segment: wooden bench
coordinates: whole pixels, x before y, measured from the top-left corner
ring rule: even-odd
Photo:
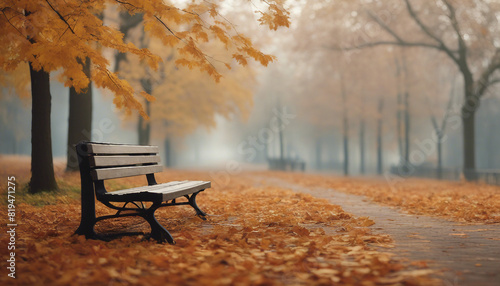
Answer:
[[[206,214],[200,210],[196,203],[196,196],[207,188],[211,188],[211,181],[177,181],[161,184],[157,184],[154,174],[162,171],[163,167],[159,165],[158,146],[147,146],[84,142],[80,142],[76,147],[79,163],[81,182],[81,223],[75,234],[84,235],[88,238],[104,239],[104,235],[98,235],[93,228],[97,222],[106,219],[133,216],[143,217],[151,226],[151,237],[161,243],[166,241],[171,244],[175,244],[173,237],[155,218],[154,213],[160,207],[166,206],[189,205],[193,207],[199,217],[205,219]],[[147,186],[139,187],[111,192],[106,191],[104,181],[110,179],[128,177],[145,175],[147,182]],[[96,217],[95,206],[95,198],[108,207],[118,211],[113,215]],[[175,200],[183,197],[188,201],[180,202]]]

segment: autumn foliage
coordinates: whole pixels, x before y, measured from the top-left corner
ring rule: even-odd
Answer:
[[[439,281],[428,276],[433,270],[411,268],[374,247],[390,247],[391,240],[387,235],[373,234],[367,227],[374,223],[368,218],[356,218],[324,200],[276,187],[254,187],[254,181],[244,177],[235,177],[228,186],[217,186],[199,195],[199,205],[210,214],[207,221],[200,220],[190,208],[180,207],[159,209],[157,216],[161,223],[169,229],[176,239],[177,245],[159,244],[142,236],[124,237],[107,242],[90,240],[72,234],[78,225],[80,208],[78,199],[72,197],[79,192],[79,180],[77,175],[62,172],[62,166],[56,165],[60,185],[67,189],[67,193],[38,195],[38,203],[51,195],[54,199],[51,204],[38,207],[33,205],[33,197],[23,197],[31,204],[21,203],[17,206],[18,231],[17,270],[19,275],[16,282],[23,285],[42,284],[61,285],[76,284],[83,285],[110,284],[167,285],[250,285],[330,285],[334,284],[359,285],[434,285]],[[147,223],[141,219],[128,219],[99,222],[97,232],[134,231],[150,232]],[[159,181],[190,179],[211,179],[206,173],[168,170],[157,177]],[[112,181],[109,187],[115,189],[143,184],[144,178],[130,178],[118,181]],[[2,158],[2,173],[6,172],[4,164],[9,162],[19,171],[18,178],[23,178],[19,161]],[[108,211],[99,204],[96,212],[102,214]],[[0,243],[4,245],[9,237],[2,233]],[[3,275],[0,279],[2,283],[9,282],[7,276]]]
[[[172,48],[166,48],[155,39],[147,39],[147,44],[150,50],[157,52],[164,59],[158,71],[153,71],[142,64],[137,58],[129,57],[121,65],[119,75],[132,84],[138,90],[142,90],[146,81],[155,100],[151,105],[149,116],[155,131],[151,136],[163,139],[169,136],[178,138],[188,134],[200,127],[215,128],[216,124],[216,115],[223,116],[228,119],[233,116],[244,119],[248,117],[252,104],[252,96],[251,87],[254,82],[254,74],[249,67],[244,68],[234,64],[217,82],[207,73],[197,70],[191,70],[186,67],[178,67],[175,63],[175,58],[182,58],[179,52]],[[223,54],[225,48],[221,45],[207,45],[207,49],[215,54]],[[224,68],[218,62],[215,67]]]
[[[176,59],[176,64],[199,69],[219,80],[220,75],[213,63],[218,60],[204,51],[203,44],[209,41],[222,42],[227,52],[235,62],[245,65],[250,58],[265,66],[274,60],[273,56],[265,54],[252,45],[252,41],[244,35],[237,32],[233,25],[220,13],[222,2],[192,1],[184,7],[179,7],[160,0],[94,1],[67,0],[25,1],[15,1],[7,0],[0,3],[0,42],[0,65],[2,70],[13,71],[22,63],[30,62],[35,70],[44,70],[45,72],[60,71],[59,79],[67,86],[72,86],[78,92],[86,88],[90,80],[82,70],[82,62],[89,57],[93,65],[91,77],[96,86],[110,90],[114,95],[114,102],[116,106],[127,111],[137,110],[146,116],[137,97],[136,92],[129,83],[110,70],[110,62],[102,52],[105,47],[119,52],[133,54],[155,70],[162,58],[147,49],[138,47],[123,39],[123,34],[111,26],[104,23],[102,17],[105,10],[110,7],[116,7],[131,14],[142,13],[144,21],[143,28],[151,37],[159,39],[166,46],[175,47],[181,56]],[[256,13],[260,15],[257,21],[275,31],[279,26],[289,26],[288,13],[278,1],[262,1],[262,10],[257,9]],[[149,94],[141,93],[148,100],[153,100]],[[232,62],[225,62],[225,66],[230,68]]]
[[[275,172],[272,176],[279,177],[306,187],[330,189],[347,193],[366,196],[375,202],[398,207],[407,212],[415,214],[438,216],[454,221],[472,223],[500,223],[500,187],[484,184],[461,182],[440,181],[428,179],[409,178],[405,179],[397,178],[389,178],[385,180],[381,178],[349,178],[333,176],[308,175],[281,173]]]

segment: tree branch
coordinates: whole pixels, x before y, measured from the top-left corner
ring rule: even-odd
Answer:
[[[484,94],[488,87],[500,82],[500,79],[496,79],[493,81],[490,80],[491,75],[497,70],[500,69],[500,48],[497,48],[488,66],[479,77],[476,88],[475,87],[475,92],[478,97],[480,97]]]
[[[161,20],[158,16],[154,15],[154,16],[160,23],[161,24],[175,37],[179,40],[185,43],[186,44],[183,38],[179,37],[171,28],[166,25],[167,24],[162,21],[164,20]]]
[[[47,3],[50,7],[58,16],[68,27],[70,31],[74,34],[76,33],[74,31],[64,17],[54,8],[48,0],[46,0]]]
[[[371,42],[365,43],[350,47],[328,47],[329,49],[341,51],[349,51],[353,50],[373,47],[380,46],[395,46],[416,47],[423,47],[436,49],[442,51],[441,47],[439,46],[427,43],[415,42],[409,42],[401,41],[403,42],[395,41],[380,41],[376,42]]]
[[[7,21],[23,38],[27,38],[26,37],[18,28],[14,26],[10,20],[12,18],[8,18],[8,16],[6,15],[4,10],[9,9],[11,8],[9,7],[4,7],[6,8],[2,8],[1,11]]]
[[[497,79],[490,80],[488,86],[489,87],[494,85],[500,83],[500,78],[495,78]]]
[[[455,92],[455,83],[456,77],[454,77],[452,83],[452,87],[449,94],[449,98],[447,106],[444,117],[442,120],[441,125],[441,132],[444,132],[445,129],[448,121],[448,117],[449,117],[452,111],[453,107],[453,103]]]
[[[401,37],[392,29],[377,16],[370,11],[366,11],[370,18],[374,20],[381,28],[392,36],[396,41],[384,41],[370,42],[361,44],[351,47],[346,47],[342,48],[338,47],[329,47],[334,50],[348,51],[358,49],[367,48],[386,45],[401,46],[410,47],[421,47],[435,49],[444,52],[450,56],[454,62],[458,64],[458,60],[455,55],[458,51],[451,50],[438,38],[428,31],[432,35],[427,35],[438,43],[414,42],[406,41]],[[410,16],[412,13],[416,16],[410,4]],[[422,24],[421,29],[429,30],[426,26]],[[420,22],[417,16],[416,21]]]
[[[389,28],[390,27],[386,24],[377,16],[370,11],[368,10],[366,10],[367,13],[370,17],[372,19],[383,29],[391,35],[399,42],[404,42],[403,40],[396,32]]]
[[[431,29],[426,26],[421,20],[416,13],[409,1],[410,0],[404,0],[406,4],[407,8],[408,11],[411,17],[425,34],[438,43],[441,48],[456,64],[460,66],[460,62],[458,58],[457,58],[452,50],[438,37],[433,33],[432,34]]]
[[[457,18],[456,17],[456,13],[455,9],[448,0],[443,0],[443,1],[450,13],[448,17],[450,20],[452,26],[457,36],[460,60],[466,61],[467,52],[467,48],[460,29]]]

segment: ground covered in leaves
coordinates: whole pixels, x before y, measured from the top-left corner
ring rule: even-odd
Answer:
[[[460,222],[477,223],[500,223],[500,186],[462,182],[455,182],[416,178],[396,179],[348,177],[279,172],[266,172],[259,175],[280,178],[306,187],[317,188],[326,188],[353,194],[366,196],[378,203],[399,207],[410,213],[437,216]]]
[[[211,215],[206,222],[198,218],[190,207],[171,207],[157,210],[157,218],[175,237],[177,245],[160,244],[146,239],[147,235],[124,237],[108,242],[89,240],[72,234],[79,224],[80,213],[79,194],[79,177],[77,173],[64,173],[62,164],[56,164],[60,192],[28,195],[22,189],[29,179],[29,159],[3,156],[0,160],[0,173],[5,180],[0,193],[5,196],[7,176],[15,175],[18,183],[16,197],[16,281],[10,279],[4,266],[0,278],[1,285],[116,285],[127,284],[150,285],[303,285],[439,285],[439,281],[429,275],[434,272],[417,263],[402,264],[387,253],[376,250],[391,244],[390,236],[372,234],[367,227],[374,223],[368,218],[356,218],[324,200],[276,187],[253,187],[253,182],[244,176],[232,177],[230,184],[224,186],[216,185],[198,196],[199,206]],[[98,232],[142,231],[148,233],[150,228],[140,217],[100,222],[96,228]],[[187,179],[210,180],[209,174],[201,172],[189,172],[168,170],[157,177],[158,182]],[[145,177],[110,181],[108,187],[115,190],[145,184]],[[3,230],[0,234],[1,257],[7,257],[8,234]],[[7,222],[4,199],[0,219]],[[100,214],[108,214],[106,208],[99,204],[96,211]]]

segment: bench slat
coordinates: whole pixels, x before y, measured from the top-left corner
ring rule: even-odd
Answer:
[[[106,195],[112,195],[114,196],[119,195],[123,195],[131,193],[135,193],[145,191],[152,191],[170,186],[178,185],[190,181],[174,181],[166,183],[149,186],[143,186],[127,189],[116,191],[106,193]]]
[[[192,182],[194,183],[198,183],[196,184],[187,185],[182,188],[178,187],[174,189],[170,189],[168,193],[164,192],[162,193],[163,201],[171,200],[177,198],[177,197],[187,195],[211,187],[211,183],[209,182],[203,182],[199,181],[201,182]]]
[[[151,166],[141,166],[123,167],[113,168],[97,169],[91,170],[91,175],[94,180],[101,180],[126,177],[132,176],[143,175],[161,172],[163,171],[163,167],[159,165],[153,165]]]
[[[107,193],[103,196],[106,200],[113,201],[118,201],[145,200],[143,201],[152,200],[158,200],[167,201],[197,192],[211,187],[211,182],[205,181],[177,181],[151,186],[147,186]]]
[[[158,163],[160,162],[160,157],[156,155],[146,156],[142,156],[94,156],[90,158],[90,162],[91,166],[99,167],[116,166],[121,166],[141,164]]]
[[[87,145],[89,153],[96,154],[155,154],[159,152],[158,146],[151,146],[129,145],[116,145],[100,144],[88,143]]]

